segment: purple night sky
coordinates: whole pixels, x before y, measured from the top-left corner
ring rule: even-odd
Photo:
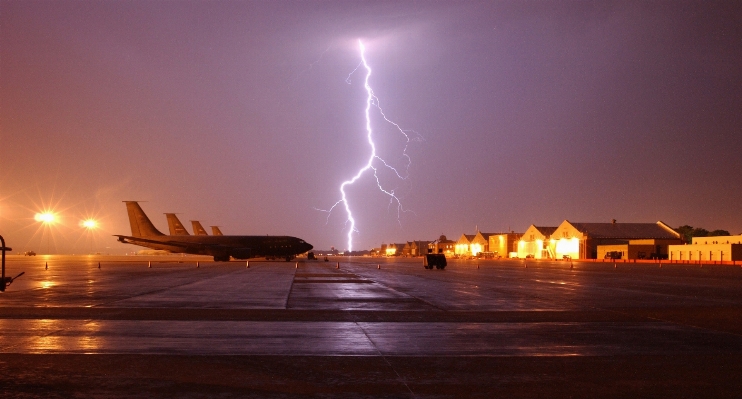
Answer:
[[[407,210],[400,218],[369,172],[348,190],[358,228],[353,249],[368,249],[383,243],[433,239],[442,234],[455,237],[476,231],[525,230],[531,223],[555,226],[565,219],[575,222],[662,222],[742,233],[742,7],[736,2],[567,2],[551,1],[481,2],[57,1],[0,1],[0,233],[15,250],[45,250],[48,243],[33,215],[43,207],[53,207],[61,216],[49,239],[53,253],[122,252],[140,249],[117,243],[111,234],[130,234],[123,200],[139,200],[157,227],[168,230],[163,212],[180,212],[181,221],[200,220],[204,226],[219,224],[225,234],[283,234],[301,237],[319,249],[346,248],[345,212],[338,207],[330,216],[316,209],[328,209],[340,198],[339,185],[365,164],[370,152],[365,135],[363,72],[357,71],[345,82],[360,61],[357,39],[363,39],[373,73],[370,82],[388,118],[419,134],[407,149],[412,161],[407,181],[383,172],[380,180],[397,194]],[[404,136],[372,118],[379,152],[394,166],[404,166]],[[92,242],[77,222],[92,215],[102,223]]]

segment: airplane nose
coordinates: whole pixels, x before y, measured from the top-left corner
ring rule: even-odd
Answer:
[[[313,249],[313,246],[311,244],[305,243],[305,250],[302,252],[307,252]]]

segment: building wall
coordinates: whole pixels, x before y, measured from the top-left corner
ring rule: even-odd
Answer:
[[[587,247],[591,244],[581,232],[565,220],[557,228],[550,238],[550,244],[553,245],[556,260],[567,256],[574,259],[585,259],[589,257],[585,254],[590,254]]]
[[[669,245],[669,254],[670,260],[697,261],[738,261],[742,260],[742,244],[702,244],[680,245]]]
[[[545,259],[554,257],[554,246],[548,237],[539,231],[536,226],[531,225],[523,234],[518,243],[517,247],[518,257],[520,258],[533,257],[537,259]]]
[[[489,251],[495,253],[501,257],[507,258],[510,252],[517,252],[517,243],[522,235],[517,233],[507,233],[503,234],[491,235],[489,238],[489,243],[488,247]]]
[[[485,238],[481,232],[477,232],[477,233],[471,241],[469,245],[469,251],[472,256],[477,256],[481,252],[489,252],[489,242],[487,238]]]
[[[410,256],[422,256],[428,253],[428,249],[430,242],[428,241],[412,241],[411,244]]]
[[[699,237],[692,237],[692,244],[742,244],[742,234],[737,236],[721,236]]]
[[[456,240],[455,249],[455,254],[461,256],[471,256],[470,246],[471,242],[470,238],[463,234],[462,235],[457,242]]]
[[[606,254],[606,253],[616,251],[622,253],[622,259],[649,259],[652,253],[655,253],[656,247],[653,245],[615,244],[617,245],[597,245],[597,259],[604,259]]]
[[[448,239],[443,235],[436,241],[428,244],[428,248],[432,253],[437,254],[443,254],[449,257],[453,256],[455,253],[455,246],[456,242]]]

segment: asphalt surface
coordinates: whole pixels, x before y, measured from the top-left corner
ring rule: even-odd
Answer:
[[[27,272],[0,295],[0,392],[2,397],[489,397],[741,397],[742,386],[742,268],[733,266],[632,264],[502,261],[451,261],[446,271],[423,269],[421,259],[339,258],[324,262],[218,262],[196,257],[8,256],[6,276]]]

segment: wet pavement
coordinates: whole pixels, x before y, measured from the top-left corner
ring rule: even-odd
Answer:
[[[588,263],[501,261],[451,261],[445,271],[423,269],[420,259],[339,258],[326,262],[215,262],[201,257],[8,256],[6,276],[27,272],[0,295],[0,384],[21,396],[192,397],[224,396],[287,397],[380,397],[533,396],[568,397],[578,396],[738,397],[742,385],[740,359],[742,352],[742,267],[712,266]],[[189,368],[198,367],[203,374],[192,375]],[[102,363],[129,365],[110,368]]]

